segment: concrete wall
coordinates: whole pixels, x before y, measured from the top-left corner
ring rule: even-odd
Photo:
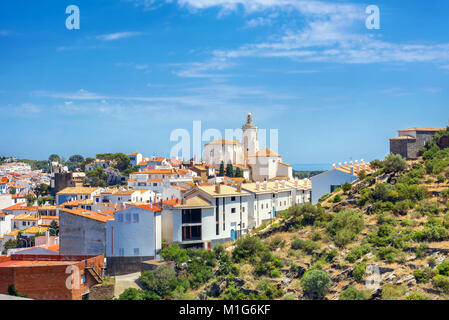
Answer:
[[[143,271],[142,266],[142,261],[152,260],[155,258],[152,256],[146,256],[124,257],[120,257],[107,257],[107,273],[109,276],[113,276],[139,272]]]
[[[68,213],[61,210],[60,213],[60,254],[74,254],[93,255],[104,254],[106,250],[106,223],[83,217]]]

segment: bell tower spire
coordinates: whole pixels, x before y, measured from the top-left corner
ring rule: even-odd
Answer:
[[[253,117],[251,113],[248,113],[247,117],[246,122],[242,127],[242,135],[245,163],[248,164],[255,164],[255,157],[258,150],[259,149],[258,144],[258,127],[253,124]]]

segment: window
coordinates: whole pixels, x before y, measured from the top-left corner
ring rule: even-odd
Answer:
[[[157,186],[157,183],[153,183],[153,186]]]
[[[231,197],[231,201],[235,201],[235,197],[233,197],[235,196]]]
[[[119,248],[119,256],[124,256],[124,248]]]
[[[139,214],[133,214],[133,221],[134,223],[138,223],[139,221]]]
[[[117,222],[123,222],[123,214],[118,214],[117,217]]]
[[[245,212],[245,207],[242,207],[242,212]]]
[[[268,208],[268,202],[266,205],[266,208]]]
[[[130,215],[129,213],[125,215],[125,221],[127,222],[131,222],[131,213]]]
[[[235,213],[236,211],[236,209],[235,208],[231,208],[231,213]]]
[[[140,251],[139,248],[134,248],[134,256],[139,256],[140,255]]]

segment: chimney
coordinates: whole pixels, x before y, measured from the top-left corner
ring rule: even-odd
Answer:
[[[334,163],[333,162],[332,168],[335,169],[336,168],[336,164]]]
[[[266,179],[263,183],[263,189],[267,190],[267,182]]]
[[[220,194],[221,188],[220,184],[218,183],[216,184],[215,185],[215,192],[218,194]]]
[[[342,163],[340,161],[338,164],[339,169],[340,168],[342,167]]]
[[[298,187],[298,178],[295,178],[295,187]]]
[[[256,190],[259,191],[260,191],[260,183],[258,180],[256,183]]]
[[[237,185],[237,192],[241,193],[242,192],[241,187],[241,183],[240,183],[238,184]]]
[[[275,186],[276,190],[279,190],[279,182],[277,179],[275,182]]]
[[[354,175],[354,167],[352,164],[350,167],[350,174],[353,175]]]
[[[347,165],[347,161],[345,161],[344,164],[345,168]]]
[[[283,180],[281,182],[281,187],[284,188],[285,188],[286,182],[287,181]]]

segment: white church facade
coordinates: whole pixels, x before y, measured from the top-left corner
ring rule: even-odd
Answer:
[[[218,169],[222,161],[225,165],[230,162],[234,165],[242,165],[250,168],[250,180],[257,181],[267,181],[277,179],[293,180],[292,166],[283,162],[281,156],[268,148],[259,149],[258,130],[257,126],[253,124],[252,114],[249,112],[246,123],[242,127],[242,137],[241,141],[226,139],[217,139],[205,145],[201,160],[213,165]]]

